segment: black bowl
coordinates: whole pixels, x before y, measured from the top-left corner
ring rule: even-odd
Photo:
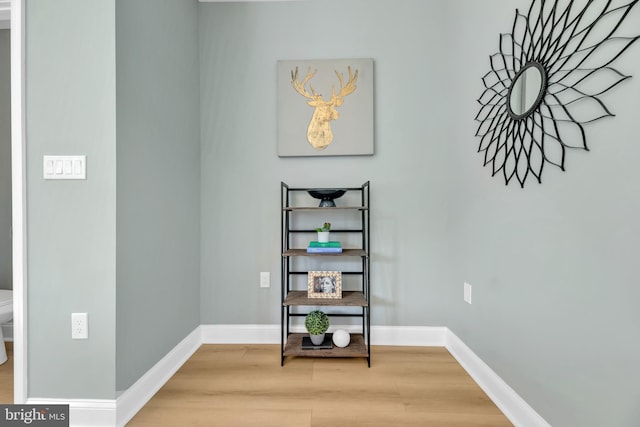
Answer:
[[[340,197],[346,193],[346,190],[342,189],[318,189],[316,190],[308,190],[308,193],[314,198],[321,200],[319,207],[336,207],[334,200]]]

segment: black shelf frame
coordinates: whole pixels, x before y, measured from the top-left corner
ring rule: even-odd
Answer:
[[[288,339],[295,335],[297,341],[299,334],[291,333],[291,319],[306,316],[306,312],[294,312],[295,309],[317,305],[312,300],[307,303],[291,304],[285,303],[287,296],[292,290],[292,276],[308,274],[307,272],[292,270],[292,257],[359,257],[361,261],[361,267],[359,271],[344,271],[342,275],[357,275],[362,277],[358,292],[362,292],[365,301],[364,305],[349,306],[340,304],[340,300],[332,300],[332,304],[323,303],[322,306],[360,309],[358,313],[327,313],[330,317],[361,318],[361,333],[352,334],[352,337],[362,336],[366,350],[367,367],[371,367],[371,350],[370,341],[371,337],[370,288],[370,181],[366,182],[358,187],[341,188],[348,192],[360,192],[360,206],[321,207],[292,206],[292,193],[297,192],[307,193],[312,190],[332,190],[331,188],[297,187],[292,187],[281,181],[281,367],[287,355],[291,355],[290,351],[286,353]],[[319,211],[340,211],[343,210],[351,211],[355,210],[359,211],[359,228],[332,229],[330,233],[357,233],[361,234],[360,247],[346,249],[341,253],[317,254],[299,250],[307,248],[293,248],[291,242],[292,236],[301,233],[311,234],[316,233],[315,229],[291,229],[292,216],[300,212]],[[350,356],[348,352],[336,352],[337,357],[364,357],[362,351],[357,352]],[[314,353],[308,356],[319,356]]]

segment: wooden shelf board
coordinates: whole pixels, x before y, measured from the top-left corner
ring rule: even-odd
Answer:
[[[333,299],[311,298],[307,298],[307,291],[289,291],[282,306],[340,306],[363,307],[367,307],[368,303],[362,292],[356,291],[342,291],[342,299]]]
[[[287,339],[284,351],[284,356],[298,356],[321,357],[367,357],[369,356],[363,335],[359,334],[351,334],[350,339],[350,343],[346,348],[333,347],[332,349],[314,350],[304,350],[301,348],[302,344],[302,338],[309,335],[307,334],[290,334]]]
[[[345,249],[340,253],[309,253],[304,249],[289,249],[281,255],[285,257],[292,256],[351,256],[366,257],[367,255],[366,251],[359,249]]]

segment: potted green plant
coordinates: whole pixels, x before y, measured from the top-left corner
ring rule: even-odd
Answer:
[[[316,228],[318,235],[317,240],[318,238],[318,242],[328,242],[329,240],[330,229],[331,225],[329,222],[325,222],[322,227]]]
[[[324,341],[325,333],[329,327],[329,319],[328,315],[323,312],[319,310],[314,310],[307,315],[305,319],[305,326],[310,335],[311,340],[314,345],[320,345]]]

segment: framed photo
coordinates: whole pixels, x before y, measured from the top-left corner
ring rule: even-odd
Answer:
[[[374,155],[374,63],[372,58],[353,58],[349,59],[286,60],[280,60],[277,65],[278,81],[278,157],[369,155]]]
[[[308,298],[331,299],[342,299],[342,283],[341,272],[335,271],[308,271]]]

